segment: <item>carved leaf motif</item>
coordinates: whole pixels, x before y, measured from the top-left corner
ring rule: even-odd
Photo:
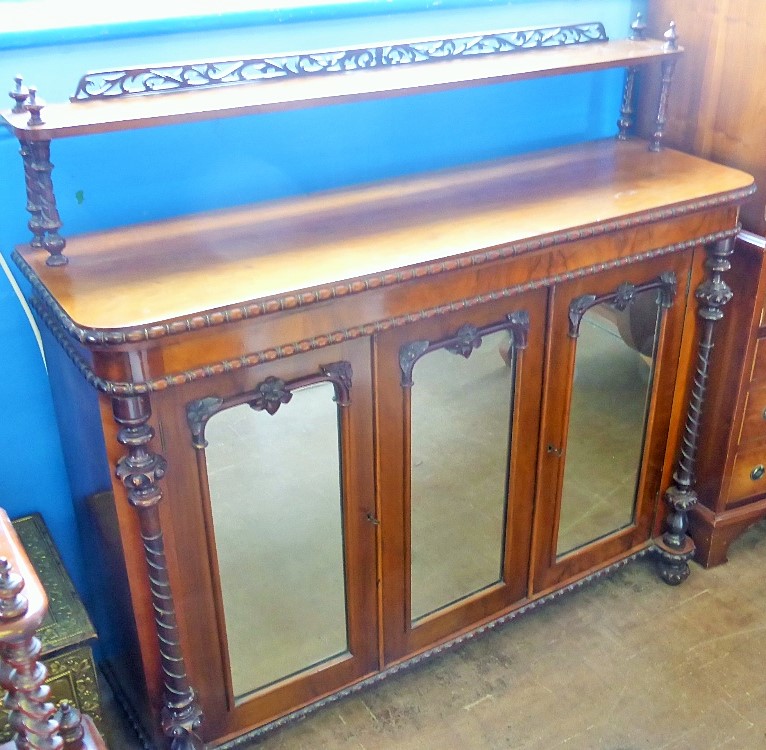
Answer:
[[[615,292],[612,304],[613,304],[614,308],[620,311],[624,311],[634,300],[636,295],[636,286],[631,283],[627,282],[620,285]]]
[[[272,416],[277,412],[281,405],[289,402],[292,398],[292,392],[287,389],[284,381],[275,377],[271,376],[261,383],[257,388],[257,394],[254,399],[249,402],[249,406],[256,411],[265,411]]]
[[[449,351],[462,356],[467,359],[475,349],[480,347],[483,339],[474,325],[466,324],[459,329],[454,340],[444,347]]]
[[[702,302],[710,307],[721,307],[729,302],[732,298],[733,294],[729,286],[723,280],[717,279],[715,280],[709,280],[700,285],[696,293],[697,298]]]

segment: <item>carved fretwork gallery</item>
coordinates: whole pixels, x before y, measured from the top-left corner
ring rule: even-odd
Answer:
[[[140,719],[147,741],[177,750],[232,746],[491,628],[651,550],[659,555],[661,578],[674,585],[686,578],[694,551],[686,518],[697,502],[695,471],[718,321],[732,293],[726,282],[741,203],[755,190],[751,176],[664,147],[671,83],[680,48],[673,23],[662,40],[647,39],[640,15],[625,39],[611,40],[598,22],[291,54],[104,70],[83,75],[71,102],[47,105],[17,77],[4,120],[20,142],[31,239],[13,257],[32,287],[31,307],[50,334],[45,345],[62,351],[99,394],[102,426],[113,470],[112,499],[79,509],[99,535],[100,568],[114,576],[113,617],[124,626],[124,651],[110,667]],[[51,141],[60,138],[394,96],[617,67],[626,69],[616,137],[385,182],[63,239],[52,178]],[[574,375],[594,334],[619,345],[643,367],[644,419],[634,430],[637,456],[629,468],[625,519],[568,548],[562,547],[565,470],[578,460],[569,441],[570,421],[581,387]],[[313,543],[331,548],[336,567],[340,641],[327,652],[252,678],[240,675],[236,638],[259,644],[269,626],[280,636],[307,630],[329,579]],[[416,605],[419,566],[431,554],[436,571],[448,570],[458,549],[468,547],[474,519],[461,516],[493,494],[499,507],[494,533],[479,534],[494,565],[489,578]],[[212,466],[215,421],[241,413],[256,425],[241,441],[240,465]],[[65,371],[66,358],[51,356],[59,416],[70,426],[88,422],[79,411],[92,410]],[[646,72],[660,81],[648,142],[634,136],[635,91]],[[448,555],[421,548],[423,507],[431,509],[434,524],[462,518]],[[330,385],[336,403],[325,431],[305,405]],[[422,468],[425,443],[436,445],[438,471],[455,473],[446,488]],[[269,601],[225,582],[232,568],[247,582],[271,582]],[[327,492],[318,475],[329,466],[335,534],[318,520]],[[308,581],[303,614],[281,622]],[[491,384],[503,392],[487,413],[477,412]],[[220,491],[238,471],[246,477],[221,506]],[[274,531],[255,512],[294,519]],[[291,446],[269,445],[258,430],[265,425]],[[426,439],[415,434],[430,414],[439,426]],[[273,491],[262,494],[252,476],[259,471]],[[453,369],[464,368],[469,385],[456,385]],[[651,320],[643,320],[639,299],[651,302]],[[652,344],[642,348],[633,335],[646,331]],[[226,542],[232,532],[246,538],[242,547]],[[280,584],[282,567],[301,574]],[[211,490],[217,469],[230,479]],[[487,445],[490,421],[500,430]]]

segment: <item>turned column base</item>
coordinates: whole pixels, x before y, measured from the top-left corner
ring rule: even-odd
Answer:
[[[669,585],[680,585],[690,574],[689,562],[693,559],[695,552],[695,546],[692,538],[686,537],[681,547],[669,546],[661,536],[653,545],[658,558],[658,572],[663,581]]]

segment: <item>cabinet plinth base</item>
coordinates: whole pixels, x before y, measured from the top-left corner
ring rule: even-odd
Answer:
[[[703,506],[696,507],[690,514],[689,522],[691,534],[696,544],[695,560],[705,568],[710,568],[728,562],[728,547],[752,526],[766,517],[766,498],[749,505],[730,510],[718,515]]]

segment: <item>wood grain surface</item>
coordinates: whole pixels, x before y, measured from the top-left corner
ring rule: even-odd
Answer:
[[[692,3],[679,3],[672,0],[650,0],[647,17],[653,22],[650,32],[661,32],[661,24],[671,17],[676,21],[686,53],[679,58],[672,86],[665,144],[753,173],[760,186],[766,181],[766,132],[763,127],[766,79],[761,73],[766,63],[766,6],[761,0],[702,0]],[[759,234],[766,234],[765,193],[760,191],[742,207],[743,227]],[[643,114],[651,114],[654,94],[647,92],[647,98],[637,110]],[[646,124],[646,132],[651,132],[651,124]]]
[[[643,64],[670,55],[676,55],[683,50],[664,51],[663,42],[655,40],[619,40],[611,42],[575,45],[505,54],[497,54],[417,64],[400,65],[323,75],[307,75],[206,90],[169,93],[105,101],[53,104],[43,110],[44,125],[29,126],[27,113],[13,114],[9,109],[0,113],[0,117],[10,125],[17,137],[29,140],[40,140],[212,119],[271,111],[305,108],[349,99],[360,100],[454,88],[591,70]]]
[[[650,154],[644,142],[605,140],[453,170],[362,187],[71,238],[68,245],[69,266],[51,269],[44,264],[47,253],[26,247],[20,251],[67,315],[80,326],[101,329],[117,329],[183,317],[194,313],[396,270],[611,221],[619,221],[669,207],[679,207],[750,186],[753,180],[748,174],[669,150]]]

